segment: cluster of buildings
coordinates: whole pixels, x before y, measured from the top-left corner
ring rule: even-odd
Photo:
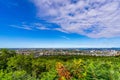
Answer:
[[[19,49],[15,51],[17,52],[15,53],[26,55],[33,54],[37,57],[41,56],[45,56],[60,55],[83,55],[98,56],[120,56],[120,50],[95,50],[97,49],[86,50],[72,49]]]
[[[26,55],[32,54],[36,57],[43,56],[51,56],[55,55],[53,56],[58,55],[82,55],[97,56],[120,56],[120,49],[80,49],[78,48],[79,49],[72,48],[74,49],[70,49],[66,48],[68,49],[64,48],[59,49],[57,48],[58,49],[54,48],[55,49],[51,48],[49,49],[43,48],[45,49],[41,48],[32,48],[34,49],[30,48],[25,48],[27,49],[23,48],[24,49],[21,48],[19,49],[12,49],[15,50],[17,54],[21,54]],[[1,54],[1,50],[0,52]]]

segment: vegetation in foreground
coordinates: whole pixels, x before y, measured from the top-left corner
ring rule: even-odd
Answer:
[[[29,55],[25,55],[17,54],[13,51],[5,49],[2,49],[0,55],[0,80],[120,80],[120,57],[102,57],[84,56],[43,56],[36,58],[34,57],[32,53]]]

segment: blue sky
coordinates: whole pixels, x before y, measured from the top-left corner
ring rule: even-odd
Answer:
[[[118,0],[0,0],[0,47],[3,48],[72,48],[95,47],[99,48],[100,47],[120,47],[120,1]]]

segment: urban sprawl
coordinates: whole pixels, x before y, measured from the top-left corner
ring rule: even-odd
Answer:
[[[13,49],[17,52],[16,53],[25,55],[34,54],[35,57],[44,56],[50,56],[63,55],[67,55],[65,56],[70,55],[81,55],[96,56],[120,56],[120,50],[118,49],[79,49],[75,48],[77,49],[73,49],[59,48],[60,49],[52,48],[48,49],[44,48],[40,49],[42,48],[39,49],[35,48],[25,48],[27,49],[23,48],[25,49]]]

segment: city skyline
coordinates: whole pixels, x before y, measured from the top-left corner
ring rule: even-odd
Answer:
[[[93,1],[87,0],[16,0],[6,0],[2,1],[2,0],[0,2],[0,12],[1,10],[0,17],[0,48],[104,48],[119,47],[120,49],[120,1],[118,0],[97,0]]]

